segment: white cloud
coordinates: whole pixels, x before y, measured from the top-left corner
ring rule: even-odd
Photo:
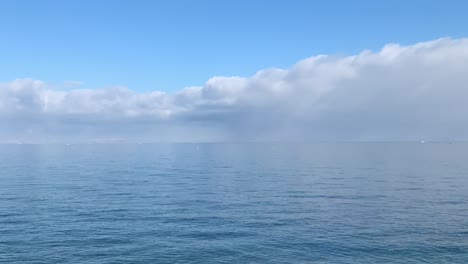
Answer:
[[[0,84],[0,141],[84,141],[96,138],[126,138],[132,141],[285,140],[407,140],[430,139],[434,140],[457,139],[468,140],[468,103],[468,39],[441,39],[408,46],[389,44],[377,52],[364,51],[357,55],[344,57],[323,55],[312,57],[301,61],[289,69],[265,69],[250,77],[213,77],[202,87],[189,87],[170,94],[162,92],[138,93],[123,87],[92,90],[81,89],[61,90],[41,81],[29,79],[20,79]]]

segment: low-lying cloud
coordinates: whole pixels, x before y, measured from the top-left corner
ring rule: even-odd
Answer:
[[[289,69],[264,69],[249,77],[213,77],[202,87],[188,87],[174,93],[159,92],[139,93],[124,87],[100,89],[60,89],[38,80],[20,79],[0,84],[0,142],[90,142],[129,141],[133,142],[184,141],[267,141],[404,140],[467,140],[468,134],[468,39],[450,39],[446,38],[407,46],[390,43],[377,52],[365,51],[353,56],[318,55],[301,61]]]

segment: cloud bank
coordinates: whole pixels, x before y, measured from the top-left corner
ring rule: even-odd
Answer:
[[[117,87],[102,89],[61,89],[39,80],[20,79],[0,84],[0,142],[104,142],[124,140],[134,142],[185,141],[282,141],[413,140],[468,140],[468,39],[451,39],[445,38],[408,46],[390,44],[375,52],[367,50],[352,56],[319,55],[302,60],[288,69],[264,69],[249,77],[212,77],[201,87],[188,87],[174,93],[155,92],[139,93],[124,87]]]

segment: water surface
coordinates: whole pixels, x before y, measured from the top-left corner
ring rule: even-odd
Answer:
[[[0,145],[0,263],[257,263],[468,263],[468,144],[416,143],[260,144],[221,144],[61,145]]]

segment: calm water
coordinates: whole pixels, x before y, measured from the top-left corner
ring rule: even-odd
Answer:
[[[468,144],[435,144],[346,143],[342,144],[230,144],[78,145],[65,146],[53,145],[0,145],[0,262],[5,263],[336,263],[468,263]]]

